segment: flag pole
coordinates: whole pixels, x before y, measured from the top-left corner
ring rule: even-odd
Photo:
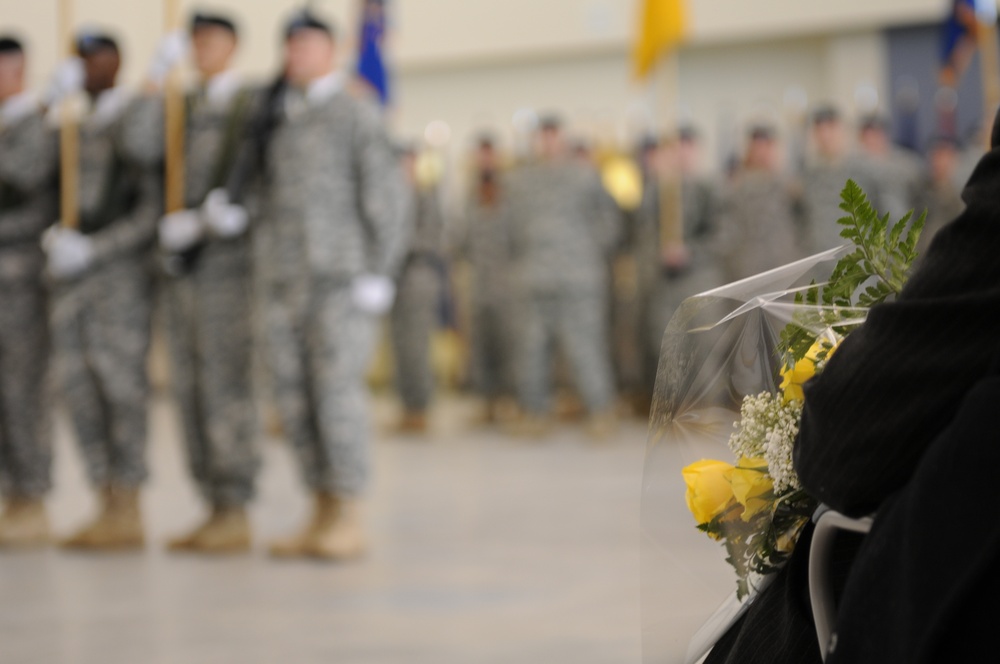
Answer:
[[[60,216],[62,225],[69,229],[79,229],[78,189],[79,185],[79,140],[78,123],[75,111],[75,99],[68,97],[63,99],[58,112],[60,116]],[[59,39],[63,57],[68,58],[75,56],[73,44],[74,6],[73,0],[59,0]]]
[[[980,54],[984,104],[983,125],[988,128],[1000,104],[1000,47],[998,47],[998,40],[995,11],[992,15],[986,14],[979,15],[979,28],[977,32],[977,46]],[[990,149],[990,131],[985,131],[986,150]]]
[[[174,67],[167,77],[164,96],[165,112],[165,205],[167,213],[179,211],[185,207],[184,190],[184,146],[185,108],[179,67]],[[167,33],[181,28],[180,0],[165,0],[164,26]]]
[[[659,202],[660,214],[659,223],[661,256],[666,256],[675,249],[682,248],[684,243],[683,221],[682,178],[679,160],[675,160],[673,164],[666,164],[671,170],[661,175],[659,186]],[[679,97],[680,80],[679,54],[676,48],[666,49],[662,62],[662,114],[665,132],[676,141],[677,117],[677,101]],[[675,150],[680,148],[675,145]]]

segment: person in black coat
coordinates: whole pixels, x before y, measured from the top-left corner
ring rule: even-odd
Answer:
[[[1000,558],[1000,537],[993,497],[986,492],[997,483],[990,473],[1000,466],[1000,447],[990,415],[1000,407],[1000,221],[1000,115],[994,125],[991,150],[982,158],[962,194],[968,208],[937,235],[902,293],[896,300],[873,308],[866,323],[843,341],[821,375],[806,384],[802,424],[795,450],[795,466],[805,489],[829,506],[850,516],[877,515],[871,535],[859,546],[857,539],[845,538],[836,548],[834,573],[843,589],[830,662],[963,661],[960,657],[986,652],[991,630],[976,630],[998,612],[980,607],[988,598],[995,604],[1000,587],[995,570]],[[723,636],[706,660],[706,664],[808,664],[822,661],[809,605],[807,570],[811,533],[807,531],[776,581],[761,594],[746,615]]]

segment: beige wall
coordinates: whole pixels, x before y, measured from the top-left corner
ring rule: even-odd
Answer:
[[[503,58],[523,58],[526,53],[538,55],[573,51],[623,49],[631,37],[636,20],[638,2],[631,0],[399,0],[397,22],[400,29],[397,45],[402,64],[407,67],[438,65],[459,60],[479,60]],[[944,3],[940,0],[839,0],[832,2],[817,0],[688,0],[692,44],[858,30],[887,24],[925,21],[943,15]]]
[[[624,52],[632,35],[638,2],[634,0],[394,0],[392,47],[401,71],[475,66],[486,61],[526,62],[566,54]],[[816,0],[690,0],[691,46],[769,38],[862,31],[888,24],[929,20],[942,15],[942,0],[839,0],[833,3]],[[131,57],[126,65],[126,78],[135,81],[141,74],[162,29],[162,2],[155,0],[75,0],[77,22],[116,26]],[[196,6],[225,9],[239,14],[246,37],[242,66],[256,74],[264,74],[274,67],[279,19],[301,4],[300,0],[180,0],[185,12]],[[56,59],[56,0],[0,0],[0,26],[16,29],[29,37],[36,54],[35,80],[41,80]],[[319,0],[317,4],[352,32],[357,0]],[[348,34],[344,45],[349,48],[352,35]]]
[[[406,136],[419,136],[431,120],[445,120],[453,129],[452,153],[465,147],[470,131],[485,125],[509,136],[512,116],[518,108],[561,109],[584,134],[623,137],[666,116],[668,103],[707,132],[709,159],[715,159],[727,132],[758,116],[781,121],[788,113],[784,100],[791,90],[803,92],[811,103],[826,98],[850,107],[860,85],[870,86],[885,100],[886,83],[881,27],[940,18],[944,3],[938,0],[690,0],[691,38],[682,51],[679,98],[665,102],[662,84],[637,84],[629,77],[628,50],[638,4],[635,0],[394,0],[390,46],[397,72],[398,104],[391,117],[393,127]],[[142,76],[162,29],[162,3],[157,0],[76,0],[78,23],[112,26],[121,34],[126,53],[125,79],[133,83]],[[276,66],[280,20],[301,3],[297,0],[182,0],[185,12],[196,6],[229,10],[240,16],[244,37],[239,67],[258,78],[269,74]],[[56,61],[56,0],[0,0],[0,29],[15,29],[25,35],[33,48],[32,80],[39,85]],[[343,61],[351,60],[357,0],[319,0],[318,5],[339,21],[343,33]]]

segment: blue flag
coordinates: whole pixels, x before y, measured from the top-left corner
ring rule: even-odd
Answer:
[[[383,54],[383,42],[386,24],[385,11],[386,0],[363,0],[357,69],[358,77],[372,87],[376,93],[380,102],[384,106],[388,104],[390,96],[389,92],[389,78]]]
[[[946,66],[952,65],[957,50],[963,41],[970,37],[975,25],[977,4],[976,0],[952,0],[950,11],[943,26],[942,45],[942,63]]]

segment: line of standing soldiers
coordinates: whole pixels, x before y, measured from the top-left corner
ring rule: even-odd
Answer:
[[[247,511],[259,465],[252,385],[251,327],[257,329],[281,425],[299,457],[303,480],[316,505],[303,529],[271,545],[272,555],[345,559],[359,556],[366,548],[359,509],[369,472],[365,374],[379,318],[393,303],[396,275],[409,240],[411,196],[378,108],[347,91],[345,79],[334,70],[335,37],[332,25],[311,12],[299,12],[285,27],[284,71],[275,83],[263,89],[247,86],[229,67],[238,42],[236,25],[225,16],[195,15],[189,32],[173,34],[162,42],[141,95],[115,85],[121,57],[116,41],[105,33],[80,35],[76,58],[60,66],[43,100],[24,90],[25,50],[15,38],[0,38],[0,477],[4,506],[0,519],[0,545],[41,545],[51,537],[43,499],[50,488],[51,447],[46,384],[50,340],[56,378],[100,504],[96,518],[60,542],[66,548],[92,550],[130,549],[145,545],[140,489],[146,481],[147,359],[154,297],[159,296],[166,315],[174,391],[180,407],[191,472],[209,509],[204,523],[168,543],[172,550],[218,553],[247,551],[252,543]],[[186,96],[185,208],[163,215],[164,99],[160,92],[167,74],[190,50],[200,77],[198,88]],[[79,118],[79,228],[57,224],[57,130],[45,117],[82,91],[87,99]]]
[[[849,150],[845,126],[835,107],[816,108],[809,121],[812,155],[784,168],[776,131],[765,124],[749,128],[744,158],[723,180],[710,179],[699,168],[699,139],[693,127],[683,127],[674,135],[644,142],[637,157],[643,177],[641,202],[632,214],[621,214],[603,188],[592,163],[573,159],[562,145],[557,122],[542,123],[536,159],[503,171],[493,140],[484,135],[474,152],[475,176],[456,249],[474,268],[471,307],[471,372],[476,389],[486,401],[489,420],[500,396],[514,394],[525,417],[519,423],[524,434],[544,431],[553,345],[560,345],[580,395],[598,432],[608,430],[615,388],[634,397],[633,410],[648,413],[660,357],[661,338],[673,313],[685,298],[843,244],[837,220],[842,216],[839,195],[849,177],[861,184],[877,208],[897,219],[911,209],[928,212],[928,222],[921,243],[924,248],[938,228],[961,211],[957,143],[941,136],[930,143],[926,168],[917,155],[891,145],[886,121],[876,115],[864,116],[859,125],[857,152]],[[634,260],[633,307],[615,307],[608,299],[619,297],[611,264],[623,254]],[[618,310],[632,321],[614,320]]]

